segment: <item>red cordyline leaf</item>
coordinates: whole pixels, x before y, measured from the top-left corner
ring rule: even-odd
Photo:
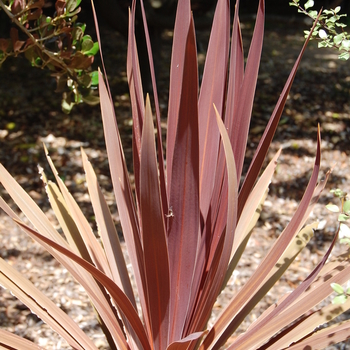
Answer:
[[[288,349],[295,350],[318,349],[323,349],[327,347],[327,346],[331,346],[346,339],[349,339],[350,327],[350,321],[346,321],[339,324],[336,324],[327,328],[321,330],[317,332],[311,336],[294,345],[289,346]]]
[[[312,306],[309,307],[304,304],[303,308],[299,308],[294,305],[293,310],[286,310],[292,305],[294,301],[297,301],[299,296],[309,287],[318,275],[325,264],[337,240],[337,235],[335,235],[333,239],[332,243],[320,262],[317,266],[307,278],[291,293],[268,315],[260,322],[256,328],[252,327],[229,348],[233,349],[245,349],[250,347],[253,342],[255,348],[266,342],[267,339],[275,334],[277,329],[283,329],[288,323],[293,321],[305,313],[305,310],[310,310]],[[288,317],[284,317],[283,311],[285,311]],[[308,299],[313,302],[312,298]],[[330,288],[330,281],[328,284]],[[269,327],[269,321],[271,324]]]
[[[208,213],[211,198],[214,185],[220,136],[219,130],[217,130],[215,114],[214,103],[220,115],[223,115],[229,50],[230,28],[230,17],[229,4],[228,0],[219,0],[217,6],[214,17],[207,53],[198,103],[199,123],[199,148],[200,170],[200,206],[202,216],[206,218]]]
[[[178,3],[174,31],[174,35],[171,60],[170,77],[169,91],[167,137],[167,167],[166,171],[167,179],[167,188],[171,188],[172,174],[172,167],[173,157],[179,112],[180,99],[183,80],[183,73],[187,39],[189,29],[191,20],[191,16],[190,1],[186,0],[179,0]],[[170,191],[168,191],[168,199],[170,195]]]
[[[169,341],[172,342],[182,338],[191,294],[192,281],[195,267],[199,229],[199,162],[198,155],[199,151],[198,136],[198,77],[197,58],[193,18],[187,34],[183,72],[182,89],[180,93],[179,111],[172,163],[172,179],[170,188],[169,207],[172,211],[172,215],[168,219],[168,244],[170,264],[171,295],[170,316]]]
[[[141,139],[145,109],[143,98],[143,92],[141,80],[141,75],[139,66],[139,62],[135,38],[134,32],[135,10],[135,1],[133,1],[133,12],[129,12],[129,23],[127,61],[127,72],[130,95],[131,107],[132,107],[133,127],[133,163],[135,179],[135,188],[137,201],[139,200],[140,194],[140,166],[141,144]]]
[[[112,278],[123,291],[129,299],[135,309],[137,309],[137,306],[129,275],[127,269],[119,239],[115,226],[106,201],[98,184],[97,179],[91,164],[88,160],[86,154],[82,148],[83,165],[86,175],[86,179],[90,196],[96,219],[96,221],[102,240],[105,253],[111,270]],[[138,338],[133,328],[123,314],[121,316],[127,332],[132,335],[127,337],[133,341]],[[134,348],[141,346],[141,343],[135,344]]]
[[[213,208],[209,205],[213,195],[213,189],[222,188],[216,172],[216,166],[219,141],[219,132],[216,128],[215,116],[214,112],[213,103],[217,105],[221,115],[225,93],[224,89],[226,80],[229,42],[229,18],[227,18],[229,11],[229,4],[226,0],[218,2],[213,21],[213,27],[209,42],[207,59],[205,65],[199,101],[200,160],[200,206],[201,218],[204,222],[201,231],[200,241],[198,245],[196,263],[196,270],[194,274],[191,301],[189,314],[193,313],[200,291],[200,286],[205,282],[202,279],[206,266],[206,262],[211,242],[214,223],[212,220],[215,216]],[[225,174],[225,157],[222,152],[222,173]],[[187,326],[191,319],[189,317],[187,321]]]
[[[87,156],[83,148],[82,151],[83,166],[85,171],[88,190],[91,200],[100,234],[102,239],[103,245],[113,277],[113,280],[119,282],[118,285],[122,286],[124,292],[132,303],[135,308],[137,308],[133,290],[122,251],[117,231],[114,224],[108,205],[98,184],[97,178],[91,164],[88,160]]]
[[[68,257],[72,260],[77,263],[94,276],[106,289],[111,296],[121,312],[125,315],[132,325],[138,337],[138,338],[144,349],[151,349],[145,330],[138,316],[136,311],[129,300],[118,286],[102,272],[92,265],[69,250],[49,239],[27,226],[21,222],[17,222],[31,237],[41,244],[51,253],[56,250],[61,254]]]
[[[154,142],[154,132],[152,115],[149,97],[147,96],[141,144],[140,181],[140,205],[142,237],[144,252],[144,265],[147,289],[147,303],[149,316],[151,324],[152,336],[151,342],[155,349],[164,350],[168,344],[169,306],[171,298],[170,293],[169,259],[167,245],[167,237],[161,199],[155,143]]]
[[[275,243],[259,266],[248,281],[231,301],[229,305],[220,316],[210,331],[207,337],[205,338],[201,349],[205,349],[211,343],[216,344],[212,349],[217,349],[225,343],[228,338],[235,330],[243,320],[239,313],[241,309],[248,305],[251,300],[253,295],[258,292],[260,287],[265,283],[269,272],[275,265],[293,237],[297,234],[309,215],[309,211],[316,203],[321,191],[325,185],[324,181],[322,188],[315,188],[317,181],[320,165],[320,135],[319,133],[317,152],[313,173],[311,177],[307,188],[296,212],[287,227],[281,234]],[[238,315],[238,320],[235,319]]]
[[[263,28],[262,30],[264,14],[263,9],[264,2],[261,1],[252,43],[249,55],[251,63],[246,68],[247,72],[244,77],[243,51],[237,10],[235,16],[232,37],[232,42],[231,57],[232,62],[230,66],[229,79],[230,88],[227,97],[228,108],[238,107],[244,104],[246,109],[234,113],[235,111],[226,112],[225,123],[227,127],[233,125],[229,136],[231,140],[236,139],[247,133],[247,129],[250,122],[250,116],[252,103],[254,95],[262,44]],[[212,284],[209,279],[205,280],[207,278],[206,274],[212,267],[214,257],[220,249],[220,244],[222,244],[222,234],[227,223],[228,201],[232,199],[227,190],[227,178],[225,175],[225,157],[222,148],[219,153],[216,148],[216,157],[219,157],[216,170],[213,166],[202,169],[203,172],[215,172],[215,180],[214,187],[208,198],[211,199],[210,208],[207,203],[201,202],[205,208],[200,212],[203,216],[204,224],[200,253],[206,252],[206,261],[205,272],[202,276],[201,286],[206,285],[207,291],[203,290],[199,293],[203,294],[201,303],[207,305],[200,307],[201,313],[205,312],[201,317],[201,325],[203,326],[210,313],[211,308],[216,298],[210,289]],[[235,90],[239,89],[239,93],[240,99],[246,98],[245,103],[240,102],[237,106],[231,103],[232,98],[234,101]],[[232,119],[237,120],[238,116],[244,121],[240,124],[233,124]],[[225,17],[221,16],[217,16],[214,20],[225,23]],[[213,90],[219,91],[222,87],[223,81],[218,85],[214,86]],[[247,91],[243,96],[241,84],[245,83]],[[202,188],[212,188],[210,183],[204,182]],[[215,139],[215,130],[206,136],[210,139],[214,134]],[[220,63],[226,67],[227,58]],[[208,292],[212,298],[203,297],[204,295],[208,296]],[[218,3],[217,12],[221,10]],[[205,213],[209,207],[211,211]],[[241,145],[245,142],[242,138]],[[228,56],[228,50],[226,50],[226,56]],[[235,162],[237,156],[235,153]],[[213,26],[215,29],[215,21]]]
[[[32,224],[44,235],[55,241],[61,246],[71,249],[63,238],[54,228],[46,216],[39,208],[36,204],[30,197],[0,164],[0,169],[1,181],[7,191]],[[74,264],[68,259],[56,254],[50,247],[45,247],[55,258],[55,259],[69,270],[79,283],[83,285],[101,316],[108,324],[109,328],[116,339],[120,339],[120,343],[125,343],[125,340],[122,336],[122,331],[118,325],[114,312],[108,307],[110,306],[92,276],[85,270]],[[8,206],[4,206],[2,201],[0,201],[1,208],[12,218],[18,222],[17,216],[13,214],[12,210]],[[29,228],[20,222],[25,229]],[[30,232],[26,230],[27,234]]]
[[[238,193],[238,185],[236,177],[236,167],[233,152],[228,134],[220,115],[215,108],[217,122],[221,136],[226,159],[228,184],[228,188],[227,192],[230,199],[228,203],[227,212],[227,221],[225,231],[221,236],[217,248],[215,252],[203,286],[203,291],[201,294],[194,313],[193,322],[191,331],[193,332],[195,328],[200,329],[204,327],[209,317],[213,305],[218,295],[225,277],[226,271],[230,258],[237,218],[236,213]]]
[[[125,241],[132,266],[137,286],[137,291],[139,295],[143,318],[148,336],[151,338],[151,326],[145,298],[146,286],[145,272],[143,268],[143,250],[140,237],[140,229],[139,224],[136,218],[137,217],[135,205],[132,196],[125,158],[121,144],[120,136],[116,121],[116,117],[113,105],[111,92],[107,81],[107,87],[104,83],[101,73],[99,71],[99,86],[101,106],[102,118],[104,121],[104,125],[107,153],[109,158],[112,181]],[[92,5],[97,37],[101,54],[101,59],[105,76],[107,76],[102,53],[102,48],[96,12],[92,1]]]
[[[0,346],[5,349],[13,349],[15,346],[15,349],[20,350],[29,350],[27,349],[36,350],[44,350],[44,348],[34,344],[30,341],[26,339],[7,331],[2,329],[0,329]]]
[[[260,0],[259,3],[256,21],[253,35],[247,59],[242,85],[239,93],[240,95],[240,99],[239,103],[234,105],[235,109],[230,111],[233,115],[229,118],[233,118],[232,123],[232,132],[235,132],[231,137],[231,141],[237,165],[237,178],[239,182],[242,171],[246,148],[249,128],[257,80],[262,48],[264,31],[265,5],[265,0]],[[227,113],[225,117],[229,117]]]
[[[239,195],[239,202],[238,215],[239,217],[251,189],[257,178],[275,133],[281,116],[290,90],[293,82],[302,57],[306,48],[321,12],[320,12],[311,30],[293,67],[280,96],[261,139],[253,157],[241,188]]]
[[[308,308],[312,308],[327,296],[334,292],[330,284],[330,278],[334,282],[341,284],[348,281],[349,267],[349,256],[347,251],[345,254],[332,258],[322,269],[310,287],[304,292],[302,298],[296,301],[301,305],[294,303],[287,308],[283,313],[287,316],[294,314],[290,317],[295,317],[295,310],[304,310]],[[350,299],[348,298],[346,302],[340,305],[334,304],[330,304],[300,318],[298,324],[286,328],[286,334],[281,337],[278,336],[271,339],[266,345],[270,346],[271,350],[277,350],[285,347],[313,333],[317,327],[330,321],[350,308]],[[328,283],[322,283],[326,279]],[[282,303],[281,299],[278,304]]]
[[[156,121],[157,135],[156,133],[157,141],[157,150],[159,166],[159,173],[161,196],[164,215],[168,215],[168,201],[166,191],[166,181],[163,146],[162,137],[161,124],[159,103],[155,75],[152,51],[146,16],[144,7],[143,0],[140,0],[143,22],[145,31],[145,35],[150,66],[153,94],[155,106],[156,117]]]
[[[51,159],[48,154],[47,148],[44,146],[45,151],[48,162],[55,177],[68,208],[70,215],[74,221],[78,230],[77,229],[77,233],[76,238],[80,240],[84,248],[84,254],[80,251],[81,256],[86,260],[92,263],[107,275],[111,278],[110,268],[107,260],[104,251],[96,239],[94,234],[86,218],[81,211],[79,207],[61,179],[58,175],[58,173]]]
[[[141,243],[139,221],[138,223],[135,205],[132,195],[125,159],[121,144],[120,136],[116,121],[113,104],[108,93],[101,74],[99,72],[99,85],[101,105],[101,110],[105,135],[107,152],[110,162],[110,168],[112,181],[121,223],[125,240],[130,258],[133,268],[143,314],[145,318],[147,332],[150,336],[151,331],[145,299],[146,282],[145,273],[143,266],[143,249]]]
[[[193,283],[199,288],[200,284],[204,284],[203,273],[208,270],[220,236],[223,231],[226,224],[227,202],[227,179],[225,179],[226,169],[224,150],[220,150],[218,164],[212,167],[206,168],[207,173],[215,172],[215,178],[214,187],[211,194],[211,201],[209,206],[203,201],[202,190],[206,188],[203,186],[201,190],[201,212],[204,222],[204,226],[202,230],[201,240],[198,246],[198,253],[196,269]],[[234,22],[233,26],[231,56],[235,53],[234,59],[231,57],[230,77],[229,82],[233,81],[232,77],[236,77],[236,81],[240,87],[241,83],[238,78],[239,75],[243,78],[244,67],[243,62],[243,51],[238,18],[238,5],[237,3],[235,14]],[[215,15],[213,27],[215,27],[215,22],[225,23],[225,18]],[[196,289],[193,298],[198,298]],[[231,103],[232,98],[228,98],[227,104]],[[226,5],[223,1],[217,5]],[[225,118],[225,124],[227,125],[228,118]],[[192,303],[192,308],[195,308],[195,303]],[[215,127],[212,131],[216,134]],[[226,208],[222,205],[225,201]],[[232,95],[229,88],[229,96]],[[220,86],[216,88],[220,91]],[[215,242],[212,240],[215,236]],[[224,58],[222,63],[225,64]],[[221,82],[214,81],[218,84]],[[236,66],[235,70],[232,66]],[[207,211],[208,207],[211,210]],[[210,182],[208,186],[210,189]],[[219,220],[217,218],[219,214]],[[215,232],[220,234],[215,234]]]
[[[197,343],[198,339],[202,337],[206,334],[208,333],[208,331],[204,331],[202,332],[197,332],[189,335],[182,339],[172,343],[167,347],[167,350],[187,350],[189,349]]]
[[[239,6],[239,1],[237,1],[236,6],[233,24],[231,43],[230,61],[227,96],[226,101],[225,116],[224,121],[230,137],[231,141],[237,131],[238,134],[240,130],[233,130],[233,113],[235,106],[239,103],[240,91],[243,80],[244,72],[244,58],[242,40],[238,16]],[[224,208],[227,204],[227,200],[225,197],[225,190],[228,188],[224,178],[225,174],[225,158],[223,150],[219,151],[219,156],[216,173],[216,179],[211,200],[211,217],[206,220],[213,225],[217,220],[217,216],[219,215],[218,223],[225,222],[225,212]],[[209,226],[208,230],[209,234],[213,229]],[[220,233],[223,228],[217,229]],[[223,193],[224,197],[220,198]],[[222,206],[222,210],[218,207]]]

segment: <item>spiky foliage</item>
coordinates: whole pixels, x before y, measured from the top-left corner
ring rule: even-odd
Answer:
[[[62,238],[39,208],[4,168],[0,166],[0,179],[5,188],[36,229],[31,228],[18,218],[3,200],[0,205],[27,233],[41,244],[62,264],[69,270],[90,296],[111,347],[121,349],[219,349],[256,305],[279,279],[312,236],[315,225],[303,227],[310,212],[319,198],[328,177],[317,184],[320,165],[320,132],[318,138],[314,169],[298,209],[249,280],[235,295],[211,328],[207,329],[207,322],[216,299],[237,265],[258,218],[258,209],[265,197],[280,151],[273,158],[259,178],[260,171],[279,121],[286,99],[306,45],[302,49],[276,105],[241,186],[240,183],[262,47],[264,23],[264,1],[260,0],[250,49],[245,65],[238,13],[238,1],[236,6],[231,39],[229,0],[218,0],[211,33],[201,87],[199,93],[195,31],[189,0],[179,0],[174,35],[169,95],[166,163],[163,152],[157,91],[152,67],[156,128],[156,142],[150,100],[144,101],[134,33],[135,2],[130,13],[127,71],[129,81],[133,122],[133,164],[135,179],[135,192],[131,186],[111,96],[100,72],[100,89],[101,109],[112,181],[124,236],[134,273],[141,311],[140,315],[112,219],[93,170],[83,150],[83,164],[90,196],[103,244],[103,248],[95,237],[88,223],[57,173],[52,161],[47,157],[58,185],[44,179],[50,200],[66,238]],[[342,284],[350,278],[349,255],[336,257],[326,264],[335,239],[324,257],[306,279],[291,293],[283,297],[229,345],[228,349],[283,349],[296,342],[291,348],[320,347],[343,339],[348,335],[349,322],[316,332],[316,327],[348,308],[348,301],[340,307],[332,305],[309,312],[316,305],[332,293],[331,283]],[[1,259],[0,283],[9,289],[65,338],[72,347],[78,349],[96,349],[89,338],[60,310]],[[1,330],[0,343],[20,349],[28,348],[27,342]],[[149,46],[150,63],[152,58]]]

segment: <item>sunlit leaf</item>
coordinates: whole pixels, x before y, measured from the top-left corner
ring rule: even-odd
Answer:
[[[340,223],[339,238],[350,238],[350,230],[349,226],[343,223]]]
[[[339,208],[338,206],[333,204],[334,203],[330,203],[326,205],[326,207],[329,211],[337,213],[335,212],[339,212]]]
[[[345,202],[344,200],[343,207],[343,211],[346,213],[350,213],[350,200],[346,200]]]
[[[344,292],[344,290],[342,286],[336,283],[332,283],[331,286],[334,291],[338,294],[343,294]]]
[[[314,6],[314,1],[312,0],[308,0],[304,5],[305,9],[306,9],[310,8]]]
[[[347,221],[349,218],[350,217],[346,214],[341,213],[341,214],[338,215],[338,221],[340,222]]]
[[[320,35],[318,36],[322,39],[324,39],[328,37],[328,36],[325,30],[321,29],[318,34]]]
[[[348,297],[347,296],[343,294],[344,295],[339,295],[333,298],[332,303],[335,304],[344,304],[346,301]]]

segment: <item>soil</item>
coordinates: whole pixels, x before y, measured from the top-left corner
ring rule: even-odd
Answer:
[[[335,187],[349,191],[350,183],[349,159],[350,103],[349,95],[350,87],[349,63],[338,61],[336,51],[317,49],[317,43],[311,42],[303,59],[290,94],[268,157],[270,159],[279,148],[283,149],[263,212],[235,275],[216,303],[211,322],[235,292],[247,279],[288,222],[296,209],[311,173],[316,151],[317,125],[321,125],[322,139],[321,179],[330,168],[335,167],[325,190],[310,219],[321,223],[312,241],[292,265],[288,273],[256,308],[238,331],[242,331],[280,296],[296,287],[317,264],[328,247],[337,227],[337,216],[324,208],[329,201],[336,203],[329,191]],[[84,147],[95,169],[119,229],[118,215],[114,203],[106,155],[99,107],[76,106],[69,116],[61,112],[59,94],[55,93],[55,83],[48,73],[32,68],[22,57],[5,61],[0,72],[0,161],[46,213],[50,219],[54,220],[37,168],[38,163],[48,172],[42,142],[46,143],[55,165],[94,228],[94,217],[85,186],[79,147]],[[2,213],[0,219],[0,255],[25,276],[73,318],[101,349],[108,348],[84,291],[62,267],[44,250],[34,243]],[[247,161],[251,158],[295,60],[303,44],[303,30],[310,28],[302,22],[286,18],[276,18],[267,22],[264,46],[247,150]],[[131,165],[131,116],[125,68],[126,46],[124,38],[106,28],[102,28],[103,50],[127,160]],[[69,348],[65,342],[8,291],[0,288],[0,326],[33,341],[46,349],[62,349]],[[164,32],[161,66],[157,67],[162,117],[166,116],[170,56],[172,32]],[[242,26],[245,47],[247,52],[253,24],[251,20],[245,19]],[[199,48],[205,48],[208,32],[200,32],[198,36]],[[350,343],[344,343],[337,348],[350,349]],[[204,55],[201,51],[198,58],[203,61]],[[7,194],[1,189],[1,193],[7,201]],[[335,252],[342,248],[338,245]]]

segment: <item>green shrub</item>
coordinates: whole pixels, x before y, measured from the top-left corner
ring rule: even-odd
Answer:
[[[344,14],[340,14],[341,7],[339,6],[333,9],[322,9],[319,14],[314,9],[313,11],[314,1],[310,0],[306,1],[303,7],[299,4],[300,0],[294,0],[288,4],[298,8],[298,12],[302,13],[311,18],[316,25],[311,35],[311,39],[319,39],[318,48],[329,47],[334,48],[340,52],[338,58],[341,60],[348,60],[350,56],[350,34],[345,30],[347,26],[342,20],[348,15]],[[305,31],[305,37],[309,37],[310,31]]]
[[[81,0],[55,0],[55,11],[52,17],[44,13],[43,8],[49,4],[43,0],[29,1],[8,0],[4,1],[0,0],[0,8],[9,18],[14,25],[10,29],[8,37],[0,38],[0,66],[10,56],[16,56],[23,54],[33,67],[50,69],[57,82],[57,92],[62,92],[62,109],[65,113],[69,113],[75,104],[83,102],[93,105],[98,103],[98,97],[93,95],[93,89],[98,83],[98,76],[97,71],[92,71],[91,66],[94,60],[94,56],[99,50],[98,43],[94,43],[89,35],[85,34],[86,25],[77,21]]]

